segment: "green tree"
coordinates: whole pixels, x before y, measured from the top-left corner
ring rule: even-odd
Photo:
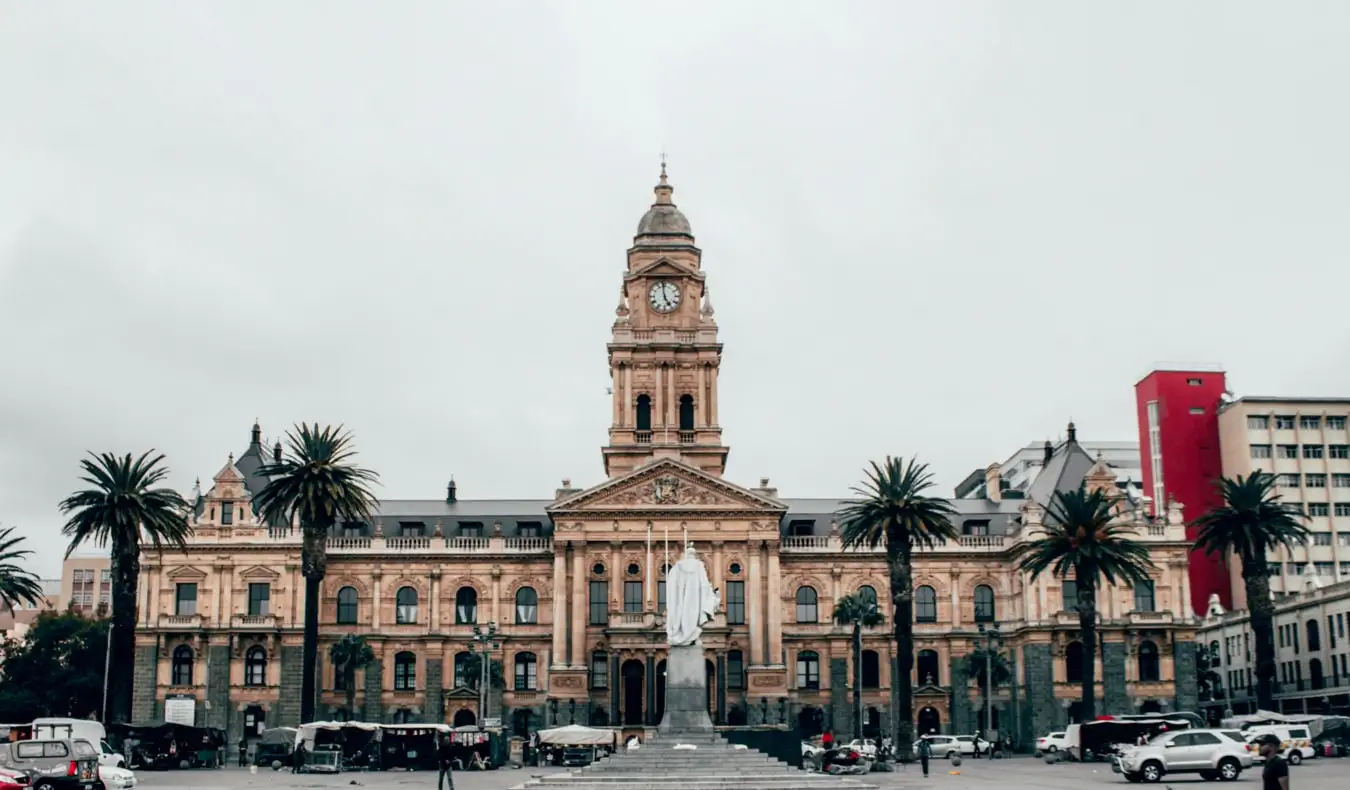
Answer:
[[[130,721],[134,675],[134,640],[141,545],[145,538],[158,550],[166,544],[183,548],[191,531],[188,521],[189,505],[178,492],[166,487],[157,487],[170,474],[163,457],[152,450],[135,459],[131,454],[119,457],[111,453],[93,454],[81,461],[82,481],[90,487],[73,493],[60,503],[61,512],[69,517],[61,532],[71,540],[66,554],[67,558],[82,544],[91,543],[101,547],[111,546],[112,657],[104,722]]]
[[[329,651],[330,663],[343,674],[345,695],[345,707],[348,720],[359,720],[355,707],[356,685],[355,677],[357,670],[365,668],[375,661],[375,654],[363,636],[348,634],[330,646]]]
[[[974,678],[981,693],[981,711],[988,710],[988,703],[991,695],[990,680],[995,689],[1010,682],[1012,678],[1012,668],[1006,657],[999,651],[986,648],[978,648],[964,657],[964,665],[967,678]],[[992,729],[992,722],[986,722],[984,730]]]
[[[35,605],[43,598],[40,579],[32,571],[24,566],[28,558],[33,552],[28,549],[19,548],[26,539],[22,536],[13,534],[15,527],[0,528],[0,606],[11,610],[24,603]]]
[[[109,620],[105,618],[88,618],[71,611],[47,611],[40,614],[21,640],[8,640],[0,645],[0,721],[23,722],[46,716],[88,718],[101,713]]]
[[[863,724],[862,681],[861,665],[862,655],[862,629],[881,625],[884,621],[884,617],[879,609],[877,600],[872,596],[863,594],[850,594],[839,597],[833,615],[837,623],[851,626],[852,639],[853,689],[853,719],[855,737],[862,738]]]
[[[478,691],[481,681],[483,654],[478,652],[469,652],[465,657],[462,663],[462,673],[466,687]],[[489,689],[505,689],[505,681],[503,667],[500,660],[493,659],[489,668],[490,681]]]
[[[287,434],[287,449],[281,461],[260,467],[258,474],[269,479],[269,483],[254,497],[254,508],[269,524],[281,526],[298,522],[302,532],[302,573],[305,578],[305,591],[301,715],[301,722],[313,722],[316,700],[316,675],[320,584],[326,573],[326,539],[338,521],[369,522],[377,503],[369,486],[378,480],[378,474],[350,463],[355,456],[350,435],[340,427],[302,424]]]
[[[1149,571],[1155,569],[1146,546],[1132,538],[1133,526],[1115,519],[1114,509],[1118,500],[1103,489],[1088,490],[1083,482],[1077,490],[1056,492],[1050,505],[1044,525],[1029,541],[1015,546],[1012,553],[1020,570],[1035,579],[1048,570],[1062,581],[1071,579],[1076,583],[1080,638],[1083,647],[1082,722],[1095,719],[1095,663],[1097,639],[1097,590],[1103,585],[1150,583]]]
[[[1283,501],[1277,492],[1274,475],[1256,471],[1250,477],[1222,478],[1215,482],[1223,503],[1192,522],[1197,529],[1195,548],[1213,554],[1236,557],[1239,561],[1244,582],[1253,635],[1256,645],[1256,682],[1257,708],[1264,710],[1273,710],[1276,673],[1276,656],[1273,601],[1270,592],[1268,555],[1282,546],[1292,555],[1295,547],[1304,545],[1310,536],[1301,511],[1297,506]]]
[[[898,707],[895,726],[895,744],[903,760],[911,757],[914,730],[912,673],[914,664],[913,553],[916,548],[930,548],[959,536],[951,520],[957,511],[945,500],[925,494],[935,484],[926,464],[919,463],[916,458],[908,461],[888,456],[883,464],[871,463],[863,483],[852,490],[859,498],[846,503],[840,514],[843,545],[847,548],[884,546],[889,575],[894,630],[899,666]]]

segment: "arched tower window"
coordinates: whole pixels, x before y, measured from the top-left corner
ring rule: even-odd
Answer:
[[[695,417],[694,400],[691,395],[685,394],[680,397],[679,402],[679,430],[686,431],[694,430]]]
[[[477,595],[474,587],[460,587],[456,594],[456,624],[477,624]]]
[[[245,658],[245,686],[261,686],[265,685],[267,658],[265,649],[260,646],[253,646],[247,652]]]
[[[415,588],[405,586],[399,589],[396,594],[396,624],[416,624],[418,616],[418,597]]]
[[[916,621],[922,623],[929,623],[936,622],[938,618],[936,593],[933,587],[925,585],[915,589],[915,606],[914,610]]]
[[[394,661],[394,690],[399,691],[407,691],[414,690],[416,686],[416,656],[413,652],[404,651],[396,654]]]
[[[649,431],[652,429],[651,412],[651,397],[646,394],[642,394],[637,397],[636,406],[636,429],[639,431]]]
[[[916,665],[918,683],[922,685],[940,685],[941,681],[938,652],[928,649],[918,651]]]
[[[1139,645],[1138,658],[1139,681],[1144,682],[1156,682],[1160,680],[1160,663],[1157,645],[1153,641],[1145,640]]]
[[[171,683],[175,686],[189,686],[193,684],[194,655],[192,649],[186,645],[181,645],[173,651],[171,666]]]
[[[796,593],[796,623],[815,623],[818,619],[818,596],[816,590],[809,586],[801,586]]]
[[[994,591],[989,585],[977,585],[974,590],[974,618],[977,623],[984,623],[993,622],[996,616]]]
[[[531,587],[521,587],[516,594],[516,624],[535,624],[538,620],[538,597],[536,591]]]
[[[345,625],[356,625],[358,617],[358,592],[354,587],[346,586],[339,590],[337,598],[337,623]]]
[[[861,684],[864,689],[875,689],[880,687],[880,655],[874,650],[863,650],[861,654]]]

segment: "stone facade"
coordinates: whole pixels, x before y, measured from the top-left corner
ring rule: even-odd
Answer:
[[[838,520],[843,501],[784,497],[765,478],[749,488],[727,480],[717,401],[722,348],[701,256],[664,175],[628,255],[607,353],[613,386],[611,423],[602,453],[605,479],[585,489],[565,481],[551,496],[521,500],[465,500],[451,480],[443,497],[382,501],[370,523],[339,525],[327,538],[328,570],[320,590],[319,716],[355,715],[371,721],[435,720],[464,725],[484,717],[460,663],[482,644],[475,630],[495,625],[492,658],[502,664],[505,688],[493,690],[489,714],[514,732],[573,722],[644,728],[659,723],[664,702],[663,567],[694,543],[724,601],[703,637],[711,710],[717,723],[788,723],[810,733],[826,726],[853,734],[850,627],[830,620],[843,595],[875,596],[890,615],[884,551],[843,548]],[[276,455],[255,425],[245,452],[228,458],[207,489],[194,491],[193,537],[184,551],[147,552],[142,558],[137,715],[171,695],[212,701],[212,721],[240,733],[244,718],[276,726],[298,724],[304,587],[299,526],[260,523],[251,502],[267,481],[257,470]],[[985,497],[952,499],[960,538],[916,554],[915,708],[921,723],[934,729],[968,731],[976,726],[979,689],[965,678],[963,656],[987,644],[993,627],[1017,672],[1015,684],[994,691],[1001,726],[1028,739],[1064,722],[1079,691],[1073,679],[1077,616],[1064,611],[1061,579],[1028,579],[1013,568],[1012,549],[1037,534],[1054,493],[1086,483],[1118,492],[1114,471],[1082,450],[1072,429],[1066,443],[1047,448],[1041,475],[1025,492],[1004,492],[997,465],[989,467]],[[1185,697],[1167,645],[1190,641],[1195,626],[1186,606],[1186,538],[1179,508],[1156,520],[1126,499],[1116,513],[1149,548],[1158,568],[1150,596],[1108,586],[1099,596],[1103,638],[1121,647],[1107,652],[1106,697],[1114,708]],[[894,726],[896,670],[892,625],[865,630],[861,669],[866,736]],[[356,712],[349,711],[326,649],[345,634],[364,635],[378,659],[357,674]],[[210,679],[193,666],[209,643]],[[1136,671],[1138,651],[1146,652],[1150,672]],[[230,645],[226,669],[215,646]]]

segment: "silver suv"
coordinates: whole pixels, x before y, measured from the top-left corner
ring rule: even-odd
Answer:
[[[1221,779],[1227,781],[1235,781],[1243,770],[1252,766],[1253,760],[1241,732],[1234,730],[1189,729],[1160,734],[1145,745],[1127,749],[1113,761],[1113,770],[1124,775],[1131,782],[1158,782],[1165,774],[1180,773],[1197,773],[1206,780]]]

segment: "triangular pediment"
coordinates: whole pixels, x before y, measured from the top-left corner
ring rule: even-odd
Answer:
[[[471,688],[462,686],[445,692],[444,696],[448,699],[466,699],[475,700],[479,698],[479,692]]]
[[[687,266],[682,266],[668,258],[662,257],[641,266],[634,270],[628,275],[629,279],[648,276],[667,276],[682,275],[702,278],[702,273],[694,270]]]
[[[649,510],[745,510],[766,513],[783,513],[788,507],[776,499],[748,490],[673,459],[659,459],[622,476],[610,480],[560,501],[548,508],[548,512]]]
[[[233,454],[230,454],[227,462],[215,476],[213,479],[218,484],[224,484],[242,482],[244,477],[235,464]]]
[[[197,580],[206,578],[206,573],[200,569],[190,566],[181,566],[167,573],[167,578],[177,581],[180,580]]]
[[[241,578],[249,580],[271,581],[279,578],[280,574],[274,570],[261,566],[254,566],[243,571],[240,575]]]

